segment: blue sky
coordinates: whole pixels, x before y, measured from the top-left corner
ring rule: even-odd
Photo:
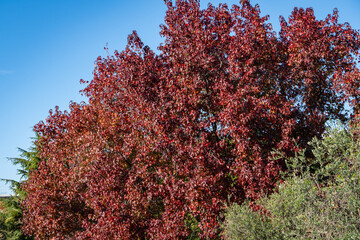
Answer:
[[[76,102],[87,100],[78,93],[84,86],[79,83],[79,79],[91,80],[95,59],[99,56],[107,56],[104,47],[108,44],[110,55],[115,49],[120,51],[125,48],[127,37],[133,30],[137,31],[144,43],[155,49],[162,40],[159,34],[159,24],[163,23],[166,8],[162,0],[139,0],[135,1],[107,0],[55,0],[51,1],[39,0],[0,0],[0,107],[1,111],[0,120],[0,178],[20,179],[16,172],[17,167],[8,162],[7,157],[18,157],[17,147],[28,149],[31,144],[31,139],[34,135],[32,129],[35,124],[47,117],[48,111],[57,105],[64,111],[71,100]],[[288,17],[294,7],[313,7],[316,17],[322,19],[336,7],[339,11],[340,22],[349,22],[353,28],[360,29],[360,0],[345,0],[341,1],[329,0],[251,0],[252,4],[259,3],[262,15],[270,15],[270,21],[273,25],[275,30],[279,30],[279,16]],[[220,3],[237,4],[239,1],[229,0],[202,0],[201,4],[204,8],[210,1],[214,6]],[[10,189],[4,183],[0,183],[0,194],[10,194]]]

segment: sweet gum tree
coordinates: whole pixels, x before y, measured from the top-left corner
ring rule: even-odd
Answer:
[[[49,117],[34,127],[40,137],[42,162],[26,183],[27,196],[24,202],[24,231],[41,239],[186,239],[194,228],[185,223],[197,223],[196,232],[201,239],[216,239],[220,237],[219,214],[224,210],[226,201],[240,203],[246,199],[255,199],[272,190],[285,167],[284,159],[272,160],[272,150],[277,149],[290,157],[300,147],[304,148],[309,140],[323,133],[325,122],[330,119],[348,120],[351,116],[344,112],[344,103],[349,102],[356,114],[358,107],[360,76],[356,65],[359,54],[359,34],[348,25],[338,23],[338,14],[336,10],[324,20],[316,20],[312,9],[294,9],[288,20],[281,18],[281,31],[278,36],[267,21],[268,17],[261,17],[259,8],[245,0],[229,8],[225,3],[215,7],[210,5],[202,11],[198,0],[165,0],[168,10],[160,33],[165,39],[157,54],[142,43],[135,31],[130,35],[126,49],[111,56],[97,59],[93,79],[82,92],[89,98],[89,104],[70,103],[70,111],[51,111]]]

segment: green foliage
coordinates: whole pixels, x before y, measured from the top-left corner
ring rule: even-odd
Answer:
[[[287,165],[289,169],[286,180],[278,185],[278,191],[270,196],[257,201],[256,204],[266,209],[269,214],[262,214],[258,211],[253,211],[249,203],[245,203],[240,206],[235,204],[228,209],[225,215],[224,231],[223,235],[227,239],[360,239],[360,161],[359,143],[354,140],[353,134],[354,130],[338,126],[325,133],[322,140],[316,139],[311,140],[312,152],[315,158],[310,161],[305,155],[305,151],[301,151],[296,157],[287,160]]]
[[[199,227],[199,222],[196,218],[189,214],[187,214],[187,217],[185,219],[185,224],[187,228],[188,230],[189,228],[189,233],[187,237],[187,240],[200,240],[199,236],[198,235],[201,231]]]
[[[17,197],[11,197],[11,198],[4,200],[2,200],[2,205],[5,209],[0,210],[0,239],[14,240],[33,239],[30,237],[26,237],[22,232],[20,228],[21,228],[21,223],[20,218],[21,220],[22,213],[19,202],[19,198]]]
[[[225,229],[223,233],[225,239],[247,239],[251,240],[264,239],[274,239],[280,236],[280,234],[276,232],[276,229],[272,228],[271,222],[269,218],[263,218],[259,213],[252,210],[248,202],[247,202],[242,205],[235,204],[230,207],[225,215],[226,218],[225,223]]]
[[[21,200],[25,198],[26,194],[22,187],[22,182],[27,180],[31,172],[37,169],[40,160],[38,156],[38,151],[35,144],[27,151],[19,148],[20,153],[21,153],[19,158],[9,158],[12,163],[19,166],[18,173],[21,177],[21,181],[17,181],[6,179],[1,179],[11,184],[14,195],[9,198],[2,201],[0,212],[0,239],[15,240],[32,239],[34,238],[25,236],[21,230],[21,226],[22,210],[20,204]]]

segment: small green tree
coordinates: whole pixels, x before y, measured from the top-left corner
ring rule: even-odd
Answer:
[[[19,166],[18,173],[21,176],[20,181],[18,181],[7,179],[1,179],[5,181],[10,184],[14,195],[9,198],[2,201],[2,209],[0,209],[0,239],[14,240],[33,239],[33,237],[25,236],[21,230],[21,226],[22,210],[20,206],[21,200],[25,198],[26,194],[22,187],[22,183],[27,180],[31,172],[37,169],[40,159],[38,156],[38,148],[33,140],[33,146],[27,151],[23,149],[19,148],[20,153],[20,157],[16,158],[9,158],[12,163]],[[38,140],[37,136],[34,140]]]

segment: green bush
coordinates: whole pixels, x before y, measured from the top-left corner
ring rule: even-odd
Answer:
[[[229,207],[225,215],[224,230],[223,235],[225,239],[360,239],[360,160],[359,143],[354,140],[352,130],[348,130],[344,127],[337,127],[329,130],[324,136],[322,140],[314,139],[311,143],[314,158],[310,161],[305,155],[305,151],[300,152],[296,157],[287,160],[288,172],[284,182],[277,186],[279,191],[254,203],[266,209],[269,214],[262,214],[258,211],[253,211],[250,207],[249,203],[245,203],[240,206],[235,204]]]

